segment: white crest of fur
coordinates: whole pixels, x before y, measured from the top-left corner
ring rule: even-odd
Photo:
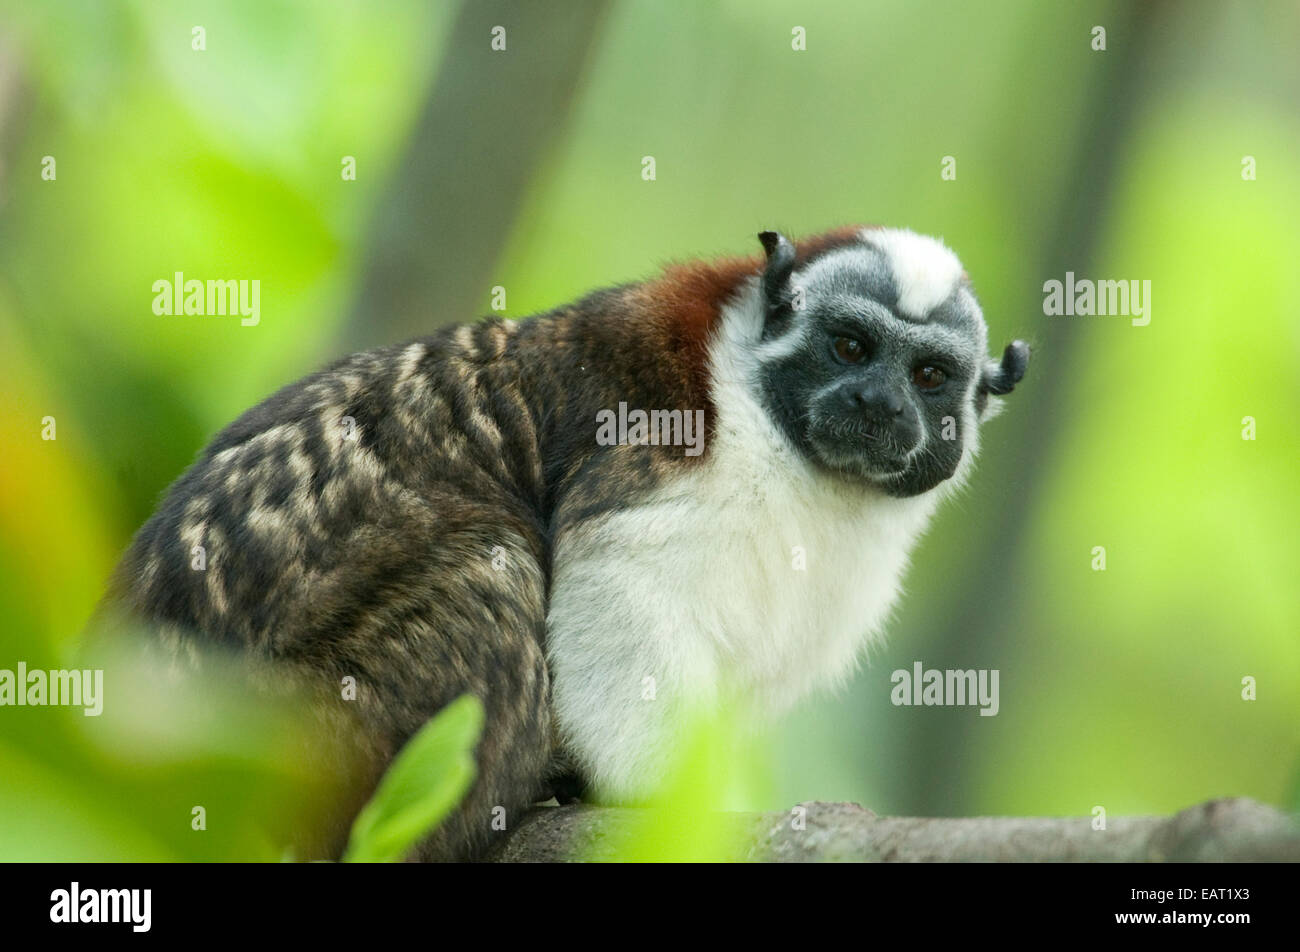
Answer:
[[[726,308],[710,352],[716,431],[702,463],[633,507],[583,524],[558,538],[548,628],[555,711],[562,737],[600,790],[613,797],[635,798],[653,789],[674,746],[673,721],[683,713],[732,699],[754,712],[774,712],[788,707],[811,691],[846,679],[895,603],[910,551],[947,487],[907,499],[892,498],[817,470],[789,444],[757,397],[756,374],[763,312],[755,283]],[[795,568],[797,546],[805,553],[806,571]]]
[[[904,229],[867,229],[862,232],[864,240],[882,252],[887,258],[896,282],[899,296],[896,307],[901,314],[914,319],[921,319],[950,296],[961,280],[963,269],[956,255],[939,240]]]

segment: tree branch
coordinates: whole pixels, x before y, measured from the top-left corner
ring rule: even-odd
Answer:
[[[1208,801],[1170,816],[1110,817],[1104,830],[1093,830],[1091,818],[914,818],[880,817],[856,804],[812,802],[800,805],[806,809],[802,829],[795,829],[794,813],[738,814],[720,815],[742,824],[747,846],[735,859],[766,862],[944,861],[1043,862],[1137,862],[1300,861],[1300,827],[1284,813],[1246,797]],[[531,812],[493,857],[496,862],[617,861],[616,844],[631,830],[642,810],[574,805],[561,807],[541,807]]]

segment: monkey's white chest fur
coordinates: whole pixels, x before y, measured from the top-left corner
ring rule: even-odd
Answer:
[[[774,712],[786,708],[813,689],[847,678],[894,604],[910,551],[938,502],[937,491],[901,500],[829,478],[803,459],[772,423],[750,386],[755,339],[762,321],[749,294],[725,311],[721,332],[711,348],[716,430],[703,462],[635,507],[588,522],[558,538],[547,633],[555,710],[562,738],[603,795],[632,799],[652,791],[674,746],[673,730],[683,714],[723,702],[738,704],[743,714]]]

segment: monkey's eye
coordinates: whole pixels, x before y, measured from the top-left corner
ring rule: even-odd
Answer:
[[[925,365],[915,369],[913,373],[913,383],[922,390],[934,390],[943,384],[947,378],[945,373],[940,369],[931,365]]]
[[[856,339],[847,337],[837,337],[834,341],[834,348],[838,357],[846,363],[858,363],[866,356],[866,347],[862,342]]]

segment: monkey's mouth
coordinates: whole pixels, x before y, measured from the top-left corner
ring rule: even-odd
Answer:
[[[919,442],[906,445],[887,429],[859,420],[842,420],[827,420],[808,434],[809,441],[821,462],[829,468],[872,481],[892,480],[907,472]]]
[[[880,425],[869,420],[855,421],[854,427],[862,438],[872,443],[878,444],[883,451],[894,454],[901,458],[909,456],[916,448],[918,441],[914,439],[910,440],[900,439],[893,428]]]
[[[874,481],[885,481],[895,479],[907,473],[909,467],[905,462],[889,468],[881,468],[865,462],[860,468],[860,472],[868,478]]]

